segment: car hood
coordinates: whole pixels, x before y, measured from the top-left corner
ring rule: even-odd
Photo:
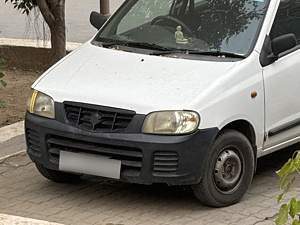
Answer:
[[[152,111],[165,110],[177,110],[188,109],[188,104],[196,97],[202,94],[215,82],[221,82],[226,73],[234,66],[235,62],[219,62],[192,60],[188,60],[175,57],[169,57],[153,56],[122,51],[115,49],[110,49],[99,47],[86,43],[77,50],[73,52],[47,71],[35,82],[32,87],[50,96],[57,102],[71,101],[102,105],[133,110],[139,113],[147,113]]]

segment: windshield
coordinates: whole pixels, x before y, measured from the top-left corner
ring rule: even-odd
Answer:
[[[106,24],[100,31],[95,40],[101,42],[116,44],[142,43],[149,48],[153,46],[168,50],[203,52],[223,52],[230,53],[242,56],[246,56],[252,49],[257,37],[261,22],[265,14],[267,8],[268,0],[127,0],[122,6]]]

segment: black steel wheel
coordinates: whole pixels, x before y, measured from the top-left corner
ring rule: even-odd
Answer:
[[[240,201],[246,192],[252,180],[255,167],[255,161],[252,147],[248,139],[242,134],[234,130],[223,130],[216,139],[209,154],[204,172],[200,183],[191,186],[197,199],[205,205],[216,207],[222,207],[234,204]]]
[[[41,164],[35,163],[36,166],[39,172],[46,178],[55,182],[62,183],[77,183],[81,181],[81,175],[77,174],[75,174],[59,171],[49,169],[45,167]]]

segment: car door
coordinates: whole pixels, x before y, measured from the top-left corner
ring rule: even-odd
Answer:
[[[293,143],[299,141],[300,131],[300,59],[300,50],[295,47],[295,50],[281,57],[275,62],[263,68],[263,72],[265,89],[265,134],[264,151],[273,151]],[[296,0],[294,1],[281,1],[270,34],[270,38],[273,39],[282,35],[292,33],[296,36],[298,48],[300,43],[300,0]]]

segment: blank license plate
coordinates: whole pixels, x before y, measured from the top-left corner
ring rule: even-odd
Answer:
[[[99,176],[117,179],[120,179],[121,161],[97,156],[82,154],[63,151],[60,151],[59,170],[69,172],[74,172],[79,173]]]

